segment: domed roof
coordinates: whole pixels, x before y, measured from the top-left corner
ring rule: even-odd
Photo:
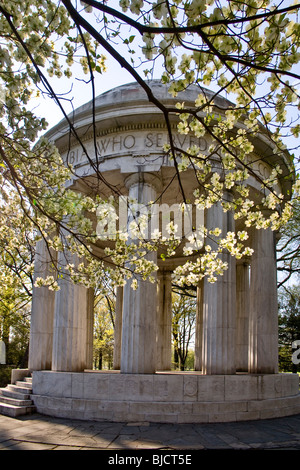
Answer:
[[[72,145],[78,140],[74,136],[74,129],[81,140],[92,139],[92,135],[102,135],[112,131],[116,132],[125,126],[139,126],[145,123],[161,122],[161,126],[165,124],[165,119],[159,105],[174,107],[173,120],[177,119],[175,107],[176,102],[184,102],[186,107],[194,107],[196,99],[200,93],[205,94],[208,100],[212,99],[213,105],[220,114],[235,105],[225,98],[209,90],[196,85],[192,85],[174,97],[169,93],[169,84],[164,84],[159,80],[150,80],[146,82],[148,94],[142,86],[136,82],[121,85],[99,95],[94,99],[79,107],[72,113],[47,132],[46,137],[55,142],[59,149]],[[252,140],[257,155],[271,166],[280,165],[283,171],[281,181],[284,187],[283,192],[289,194],[291,186],[291,176],[290,157],[287,151],[280,154],[273,154],[274,145],[262,125],[260,131]],[[70,140],[70,122],[73,127],[72,138],[73,144]],[[157,100],[158,107],[152,100]]]
[[[227,108],[234,105],[230,101],[220,96],[209,90],[196,85],[190,85],[186,90],[179,92],[177,96],[173,98],[169,91],[169,84],[164,84],[159,80],[150,80],[145,82],[146,86],[149,87],[154,98],[160,101],[164,104],[174,104],[179,101],[185,101],[185,103],[194,104],[195,100],[200,93],[205,94],[209,100],[213,97],[214,105],[221,108]],[[123,104],[125,105],[134,102],[149,102],[149,97],[143,87],[138,82],[132,82],[114,88],[97,96],[95,100],[95,108],[111,106],[117,104]],[[92,107],[92,100],[76,109],[75,114],[78,115],[83,112]]]
[[[92,115],[91,111],[94,109],[97,116],[103,115],[108,110],[111,112],[117,108],[118,110],[137,106],[152,112],[161,113],[161,111],[156,105],[152,103],[144,88],[136,81],[113,88],[97,96],[94,101],[91,100],[80,106],[73,112],[68,115],[68,119],[75,124],[77,129],[82,126],[87,119],[92,123]],[[186,106],[195,107],[195,101],[200,93],[204,94],[209,99],[213,99],[214,106],[220,110],[220,112],[234,106],[234,104],[222,96],[216,95],[211,90],[195,85],[190,85],[186,90],[179,92],[177,96],[173,97],[169,92],[169,84],[164,84],[159,80],[149,80],[144,82],[148,88],[149,92],[154,98],[158,102],[166,106],[175,106],[176,103],[184,101]],[[56,139],[55,133],[58,131],[60,135],[69,127],[68,121],[65,117],[47,133],[47,137]]]

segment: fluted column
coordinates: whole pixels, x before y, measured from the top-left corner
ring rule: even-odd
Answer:
[[[91,319],[90,308],[91,297],[90,290],[79,284],[75,284],[69,279],[64,267],[65,261],[65,253],[59,253],[58,258],[58,264],[61,268],[59,281],[60,290],[56,292],[53,337],[52,371],[68,371],[79,372],[90,366],[90,357],[87,346],[90,336],[90,323],[87,318]],[[77,256],[67,253],[68,261],[76,266],[78,262]]]
[[[249,338],[249,312],[250,298],[249,294],[250,286],[250,277],[249,262],[244,261],[236,265],[236,334],[236,365],[237,371],[244,372],[248,371],[248,360]]]
[[[195,370],[200,371],[202,370],[202,356],[203,334],[203,279],[197,287],[197,294],[196,313],[195,336],[195,362],[194,366]]]
[[[157,370],[171,370],[172,352],[171,348],[172,344],[172,297],[171,276],[171,272],[165,272],[159,271],[157,276],[158,278],[158,292],[157,315]]]
[[[157,299],[157,285],[147,280],[143,280],[141,276],[137,276],[138,286],[136,290],[133,290],[130,282],[127,282],[123,289],[123,311],[122,334],[121,363],[121,373],[154,373],[156,368],[156,321]],[[155,181],[153,175],[141,173],[132,175],[127,181],[127,186],[129,189],[129,200],[134,200],[145,207],[145,212],[150,201],[155,201],[156,197]],[[154,251],[147,255],[147,259],[151,260],[156,263],[157,259],[157,255]]]
[[[120,369],[121,357],[122,331],[122,326],[123,304],[123,287],[119,286],[116,290],[116,297],[115,316],[114,339],[113,367],[116,371]]]
[[[87,296],[87,319],[86,354],[86,369],[93,369],[93,346],[94,334],[93,336],[94,328],[94,311],[95,293],[93,288],[89,288],[86,294]]]
[[[222,276],[218,276],[216,282],[211,283],[205,278],[203,282],[203,345],[202,349],[203,353],[202,357],[204,374],[233,374],[236,372],[235,357],[235,318],[236,314],[235,301],[236,294],[235,267],[235,259],[228,253],[224,252],[221,256],[223,260],[228,263],[228,268]],[[225,237],[228,231],[234,231],[234,222],[233,213],[229,211],[224,213],[221,204],[219,203],[211,207],[207,212],[206,228],[211,229],[218,227],[222,230],[221,236]],[[213,251],[217,246],[217,242],[211,239],[211,245]],[[228,193],[227,198],[231,197]]]
[[[29,351],[29,357],[28,366],[30,370],[50,370],[52,361],[53,322],[54,314],[55,292],[46,287],[33,287],[31,315]],[[55,271],[52,265],[52,256],[55,257],[55,253],[51,256],[44,240],[42,240],[37,243],[35,259],[34,274],[34,281],[39,277],[46,278],[51,275],[55,275]]]
[[[251,262],[250,299],[249,342],[249,372],[254,373],[278,373],[278,319],[276,261],[275,248],[275,233],[269,229],[262,229],[260,230],[253,230],[253,237],[252,247],[254,251]]]

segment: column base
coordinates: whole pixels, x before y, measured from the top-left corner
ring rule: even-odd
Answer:
[[[287,416],[300,413],[299,379],[297,374],[288,374],[252,375],[246,374],[206,376],[196,372],[163,372],[152,374],[122,374],[117,371],[86,371],[82,373],[71,373],[47,371],[33,371],[33,393],[32,398],[38,412],[42,414],[73,419],[120,422],[189,423],[231,422],[264,419]]]

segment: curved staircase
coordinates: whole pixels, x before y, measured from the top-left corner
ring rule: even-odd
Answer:
[[[24,380],[18,381],[14,384],[9,384],[4,388],[0,388],[0,414],[12,417],[17,417],[21,415],[30,414],[36,411],[36,409],[31,399],[32,387],[32,377],[24,377]]]

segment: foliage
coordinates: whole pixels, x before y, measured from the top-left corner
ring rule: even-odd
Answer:
[[[235,218],[244,220],[246,231],[223,233],[215,226],[209,234],[204,227],[195,227],[208,237],[203,252],[198,252],[197,244],[193,245],[194,253],[199,254],[196,262],[189,261],[177,270],[178,284],[195,285],[206,275],[211,282],[228,267],[219,255],[225,251],[238,258],[252,253],[246,244],[248,227],[279,229],[288,221],[292,213],[292,207],[278,188],[277,182],[293,178],[299,155],[292,155],[293,145],[286,137],[299,137],[299,74],[295,72],[299,62],[300,29],[298,21],[299,4],[274,5],[268,0],[233,1],[205,0],[145,1],[141,0],[97,1],[8,0],[0,5],[0,70],[1,120],[0,129],[0,180],[1,196],[4,201],[6,188],[12,188],[19,206],[40,238],[44,238],[54,251],[68,250],[86,258],[88,262],[66,267],[72,279],[94,289],[107,275],[116,284],[122,285],[137,273],[148,279],[158,267],[147,259],[147,254],[165,243],[161,238],[136,244],[119,237],[113,249],[107,249],[105,256],[110,265],[93,253],[92,246],[98,239],[88,214],[95,214],[104,201],[100,196],[78,193],[66,183],[77,175],[72,165],[65,165],[54,145],[44,138],[36,139],[47,126],[46,120],[36,116],[30,105],[32,98],[41,93],[49,95],[54,99],[69,125],[70,134],[87,151],[63,105],[71,98],[55,91],[56,80],[74,80],[73,76],[91,86],[93,99],[95,95],[95,82],[101,78],[106,66],[105,54],[109,55],[137,81],[164,116],[171,143],[163,149],[173,159],[183,203],[185,196],[181,180],[182,173],[192,166],[199,182],[199,188],[195,193],[195,204],[200,208],[208,208],[221,203],[225,212],[235,210]],[[167,85],[172,96],[194,84],[200,89],[194,108],[188,109],[179,101],[176,106],[163,105],[153,94],[146,79],[154,75],[157,69],[160,80]],[[252,139],[261,133],[272,150],[270,174],[264,180],[255,170]],[[169,120],[175,115],[179,117],[178,132],[184,135],[188,133],[198,136],[210,135],[210,149],[205,155],[197,145],[183,151],[174,140]],[[265,197],[260,201],[255,201],[246,185],[250,177],[255,179]],[[87,156],[98,180],[105,183],[98,166],[98,153],[95,147],[95,154]],[[226,95],[235,103],[218,110],[214,104],[215,97]],[[50,284],[53,289],[59,289],[56,276],[37,280],[37,285]],[[167,253],[171,256],[180,241],[171,237]],[[299,196],[300,186],[296,178],[293,191],[295,201]],[[208,238],[213,237],[219,245],[213,250]],[[278,161],[283,158],[286,165],[285,171]],[[206,92],[207,85],[212,89],[212,95]],[[232,199],[227,198],[228,190],[234,195]],[[20,231],[17,243],[21,243],[22,235]],[[109,187],[114,196],[116,188]]]
[[[294,351],[292,342],[300,340],[300,288],[298,284],[290,287],[288,292],[283,290],[279,298],[279,365],[281,369],[285,371],[300,372],[300,368],[299,364],[293,364],[292,357]]]
[[[196,313],[196,298],[187,292],[184,294],[173,293],[172,306],[172,330],[174,354],[174,361],[175,367],[179,367],[181,371],[189,368],[193,368],[193,365],[191,366],[189,346],[191,348],[194,332]]]
[[[0,338],[6,343],[6,358],[7,364],[13,364],[16,366],[24,365],[23,361],[25,358],[29,340],[29,322],[33,280],[34,242],[35,237],[34,230],[29,217],[24,213],[28,210],[28,206],[21,207],[20,199],[12,187],[2,186],[2,198],[0,202]]]
[[[113,369],[113,358],[114,336],[114,302],[113,295],[110,296],[106,295],[105,296],[100,292],[96,297],[95,301],[94,324],[94,346],[93,350],[94,354],[94,369],[106,369],[104,368]]]
[[[6,360],[7,364],[14,364],[20,367],[27,351],[29,340],[29,326],[31,299],[25,291],[22,286],[18,285],[18,280],[16,276],[11,274],[10,269],[1,265],[2,269],[1,275],[2,281],[0,287],[0,337],[4,342],[6,346]]]
[[[300,272],[300,243],[299,238],[300,216],[300,211],[299,200],[295,199],[293,206],[293,215],[288,222],[280,232],[280,239],[277,246],[277,269],[280,274],[279,287],[287,284],[291,282],[297,282]]]
[[[11,371],[12,369],[6,366],[4,366],[0,365],[0,387],[3,388],[7,385],[11,383]]]

